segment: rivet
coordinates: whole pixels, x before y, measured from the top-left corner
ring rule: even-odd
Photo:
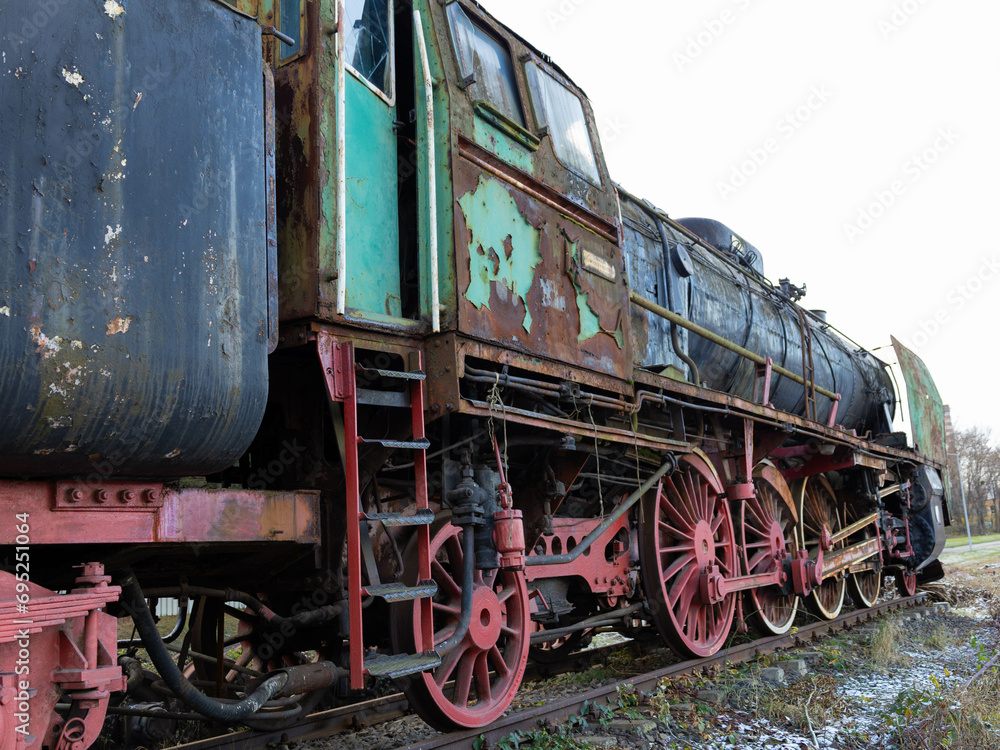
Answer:
[[[74,489],[69,492],[68,500],[73,503],[80,502],[83,498],[83,492],[78,489]]]
[[[128,504],[134,502],[135,498],[135,493],[131,490],[121,490],[120,497],[122,502]]]
[[[96,497],[95,498],[98,503],[107,503],[110,499],[110,494],[107,489],[102,489],[95,492]]]

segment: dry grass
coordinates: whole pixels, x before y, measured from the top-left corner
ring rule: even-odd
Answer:
[[[869,656],[872,664],[877,668],[883,670],[897,666],[904,666],[909,663],[910,659],[901,653],[902,639],[902,630],[896,619],[882,619],[876,625],[873,633],[869,636],[865,645],[865,649]]]

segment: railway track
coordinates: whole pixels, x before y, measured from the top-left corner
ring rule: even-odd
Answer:
[[[293,727],[271,731],[244,731],[174,746],[168,750],[259,750],[274,742],[309,741],[386,722],[407,715],[409,711],[406,699],[401,693],[309,715]],[[713,665],[743,663],[762,655],[803,644],[818,636],[868,621],[886,612],[915,606],[923,601],[925,593],[879,603],[868,609],[849,612],[835,619],[802,627],[786,635],[767,637],[725,649],[710,657],[682,661],[648,673],[628,678],[628,682],[640,691],[651,691],[661,679],[697,671]],[[514,731],[535,729],[542,723],[554,724],[582,711],[585,703],[600,703],[616,695],[618,684],[611,684],[589,690],[559,701],[531,707],[503,716],[487,729],[467,730],[437,736],[412,746],[421,750],[467,750],[475,738],[484,737],[491,745]],[[573,669],[579,653],[562,667],[548,665],[544,671],[552,674]],[[621,644],[596,650],[595,658],[603,651],[621,649]]]

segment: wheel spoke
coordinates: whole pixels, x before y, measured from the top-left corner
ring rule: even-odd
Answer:
[[[698,571],[696,566],[690,565],[685,571],[677,580],[669,593],[669,597],[668,601],[672,602],[673,606],[679,606],[679,611],[683,612],[688,610],[691,602],[697,590],[697,575]]]
[[[478,701],[488,703],[492,701],[489,669],[487,661],[488,657],[488,652],[484,651],[477,655],[475,666],[475,677],[477,697]]]
[[[475,663],[476,658],[466,658],[461,660],[455,682],[455,689],[452,703],[458,706],[466,706],[469,700]]]
[[[684,567],[695,560],[695,556],[693,551],[689,551],[685,554],[680,556],[663,572],[662,579],[664,583],[668,581],[676,575]]]
[[[489,658],[498,675],[505,677],[510,673],[510,669],[504,659],[498,647],[495,645],[489,650]]]
[[[682,531],[659,519],[658,524],[659,528],[664,531],[670,536],[674,538],[693,540],[695,534]]]
[[[435,614],[443,614],[450,615],[456,618],[461,617],[461,607],[447,603],[434,601],[432,604],[432,608]]]
[[[435,670],[434,677],[435,681],[439,687],[442,687],[450,678],[455,669],[461,661],[460,657],[464,654],[465,650],[460,645],[445,655],[440,666]]]
[[[461,599],[461,588],[448,571],[437,559],[434,559],[431,564],[433,579],[437,582],[442,593],[446,593],[452,599]]]

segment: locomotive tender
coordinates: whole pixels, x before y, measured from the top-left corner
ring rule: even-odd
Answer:
[[[165,701],[217,721],[273,726],[386,678],[400,680],[419,715],[437,728],[486,726],[510,706],[528,659],[576,647],[596,628],[655,629],[681,655],[713,654],[746,622],[765,634],[787,632],[803,604],[818,618],[837,617],[848,591],[856,606],[874,604],[886,574],[905,592],[938,576],[947,515],[942,401],[920,359],[895,343],[908,392],[914,447],[891,429],[897,397],[885,365],[796,303],[802,290],[766,281],[760,251],[717,221],[675,219],[616,185],[608,174],[588,99],[551,60],[468,0],[80,0],[10,0],[0,12],[0,514],[0,750],[91,746],[111,706],[145,706],[150,717],[128,720],[140,739]],[[148,603],[163,596],[181,599],[181,621],[172,634],[159,635]],[[146,648],[159,676],[144,671],[133,652]]]

